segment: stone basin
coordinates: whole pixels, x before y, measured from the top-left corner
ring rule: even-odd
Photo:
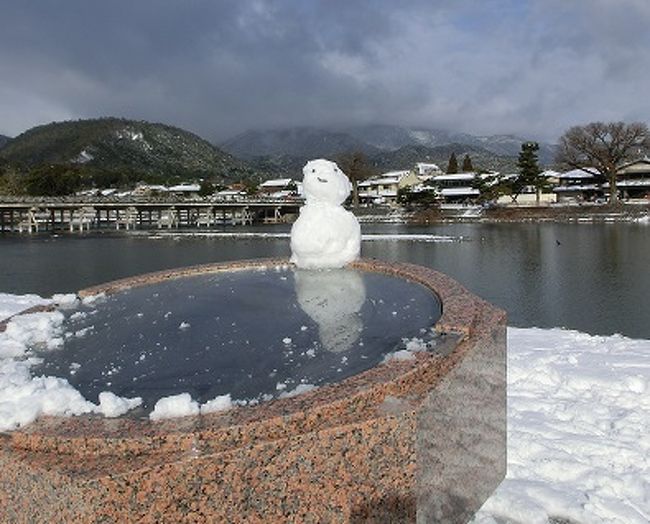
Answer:
[[[424,286],[440,301],[442,314],[433,327],[436,333],[434,350],[414,353],[410,359],[378,360],[369,367],[299,395],[238,407],[218,413],[152,422],[142,416],[105,419],[91,415],[69,418],[43,417],[27,427],[0,436],[0,520],[12,522],[55,521],[108,522],[357,522],[377,521],[466,522],[505,476],[506,374],[506,314],[475,296],[448,277],[430,269],[414,265],[362,260],[350,265],[348,270],[391,276]],[[288,266],[286,259],[267,259],[191,267],[143,275],[81,290],[79,296],[112,295],[128,290],[203,275]]]

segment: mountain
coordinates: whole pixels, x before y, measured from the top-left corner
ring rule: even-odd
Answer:
[[[185,179],[207,178],[216,179],[232,179],[246,176],[254,172],[249,166],[194,134],[176,127],[161,124],[115,118],[96,119],[60,122],[35,127],[14,138],[0,150],[0,159],[28,168],[49,164],[75,164],[85,168],[132,174],[137,176]]]
[[[392,151],[385,151],[370,158],[370,162],[378,171],[383,172],[392,170],[405,169],[413,166],[418,162],[429,162],[437,164],[442,170],[446,170],[448,162],[452,152],[456,154],[459,164],[462,164],[463,157],[468,154],[471,158],[474,169],[495,170],[505,174],[516,170],[517,158],[512,156],[497,155],[483,148],[465,144],[452,143],[444,145],[432,147],[421,145],[408,145]]]
[[[452,144],[462,144],[474,146],[481,148],[497,155],[517,156],[521,149],[521,144],[529,139],[506,134],[481,136],[464,133],[456,133],[438,129],[414,128],[386,125],[368,125],[364,126],[351,127],[344,130],[352,137],[383,150],[395,150],[408,145],[419,145],[429,147],[434,147]],[[540,142],[539,158],[541,164],[549,165],[554,162],[556,146],[551,144]]]
[[[4,135],[0,135],[0,149],[4,147],[8,142],[10,139],[11,138]]]
[[[312,128],[299,128],[265,131],[248,131],[221,144],[222,148],[236,156],[246,159],[258,169],[276,176],[299,176],[300,170],[306,161],[313,158],[322,157],[334,159],[345,151],[362,150],[379,169],[390,169],[407,168],[419,161],[432,161],[444,168],[452,151],[461,159],[467,153],[472,157],[475,166],[487,169],[497,169],[511,171],[516,170],[516,158],[525,139],[511,135],[498,135],[480,136],[437,129],[412,128],[389,125],[365,125],[332,130]],[[555,145],[540,143],[539,159],[542,165],[552,165],[555,155]]]
[[[379,148],[356,138],[345,132],[306,127],[263,131],[248,131],[220,144],[223,149],[240,158],[249,159],[257,157],[298,157],[308,159],[320,157],[328,157],[332,158],[344,152],[352,150],[360,150],[369,155],[377,152]]]

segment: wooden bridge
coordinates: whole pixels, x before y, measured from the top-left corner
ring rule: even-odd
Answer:
[[[30,233],[42,231],[81,231],[93,229],[114,229],[200,227],[209,227],[217,225],[243,225],[257,223],[279,223],[293,221],[303,201],[293,199],[282,200],[210,201],[167,201],[163,202],[121,201],[94,201],[80,200],[0,202],[0,232],[9,232]]]

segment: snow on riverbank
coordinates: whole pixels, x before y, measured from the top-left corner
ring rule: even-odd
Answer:
[[[549,518],[580,523],[650,523],[650,344],[650,340],[634,340],[619,336],[592,336],[572,331],[508,328],[508,475],[474,520],[478,524],[502,524],[506,522],[547,523]],[[32,377],[29,370],[35,359],[30,358],[28,347],[36,345],[56,352],[64,338],[61,313],[51,312],[13,318],[5,333],[0,333],[0,430],[5,431],[29,423],[41,414],[67,415],[96,412],[114,416],[137,405],[137,400],[103,394],[99,406],[86,400],[64,379],[52,377]],[[171,416],[177,412],[183,413],[185,403],[198,412],[227,409],[233,404],[229,397],[218,398],[200,407],[188,396],[182,406],[159,406],[157,416]],[[0,311],[14,314],[19,304],[29,306],[49,302],[41,298],[0,295]]]
[[[147,238],[152,239],[174,238],[179,240],[185,238],[197,237],[202,238],[254,239],[265,239],[269,240],[286,239],[290,238],[290,233],[274,232],[222,232],[204,231],[182,232],[184,233],[160,231],[153,234],[148,234]],[[460,236],[425,234],[362,234],[361,238],[363,242],[374,241],[417,242],[430,243],[443,242],[453,242],[468,241],[467,237]]]

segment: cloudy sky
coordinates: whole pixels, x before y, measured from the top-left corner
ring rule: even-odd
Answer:
[[[650,0],[431,0],[398,2],[393,0],[257,0],[108,0],[0,0],[0,133],[15,136],[33,125],[58,120],[111,115],[171,123],[218,142],[245,130],[305,125],[326,126],[378,123],[449,129],[479,134],[510,133],[552,141],[568,126],[596,120],[650,121],[648,94],[650,77]]]

